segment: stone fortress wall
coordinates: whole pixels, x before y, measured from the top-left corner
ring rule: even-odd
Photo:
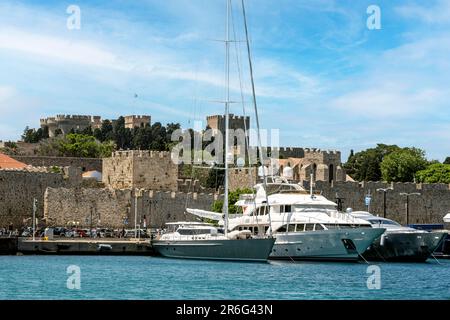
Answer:
[[[68,134],[72,129],[77,130],[83,130],[90,126],[93,129],[101,127],[101,116],[77,115],[55,115],[57,116],[40,119],[40,124],[41,128],[48,127],[50,137],[56,136],[56,131],[57,129],[61,130],[62,134]]]
[[[83,115],[55,115],[57,116],[44,118],[40,119],[40,124],[41,128],[48,127],[50,137],[56,136],[56,131],[57,129],[61,130],[62,134],[66,134],[72,130],[83,130],[89,127],[93,130],[97,128],[101,128],[102,122],[101,116]],[[151,116],[145,115],[130,115],[124,116],[125,122],[125,127],[132,129],[135,127],[143,126],[147,124],[151,125]],[[112,124],[117,120],[111,120]]]
[[[134,205],[135,193],[138,192],[138,215],[146,215],[148,225],[161,227],[166,221],[189,220],[194,217],[185,214],[186,206],[210,210],[213,201],[221,197],[212,190],[203,188],[198,181],[182,177],[179,165],[174,164],[169,152],[129,150],[114,152],[108,159],[90,159],[14,156],[17,160],[36,166],[59,166],[66,167],[62,173],[57,173],[50,168],[34,168],[23,170],[0,170],[0,226],[5,226],[11,222],[17,227],[31,217],[33,197],[38,199],[37,217],[41,218],[46,217],[48,223],[55,225],[65,225],[74,221],[86,227],[91,221],[107,226],[118,228],[124,227],[124,221],[128,221],[128,228],[134,227]],[[294,148],[278,148],[280,173],[287,167],[292,168],[293,180],[309,189],[310,177],[312,173],[315,184],[314,188],[332,201],[341,198],[343,209],[350,207],[356,210],[366,210],[364,198],[370,192],[372,199],[370,211],[378,215],[383,215],[383,194],[375,189],[393,187],[387,194],[387,217],[406,224],[405,197],[400,195],[401,192],[420,192],[421,196],[410,196],[409,223],[442,223],[442,217],[450,211],[450,185],[402,183],[389,184],[381,182],[353,182],[348,180],[341,163],[341,153],[337,151],[328,151],[312,148]],[[242,169],[232,168],[229,173],[230,189],[250,187],[257,181],[257,167]],[[57,116],[41,120],[41,124],[50,126],[67,125],[66,130],[72,125],[82,126],[87,121],[101,123],[99,117],[81,116]],[[105,188],[100,185],[94,188],[86,188],[81,178],[82,169],[102,171]],[[208,125],[214,129],[224,130],[224,117],[219,115],[207,117]],[[124,117],[127,125],[139,126],[144,122],[150,122],[150,117],[140,116]],[[232,116],[230,123],[231,129],[242,129],[246,121],[249,129],[249,118]],[[266,154],[276,154],[269,147]]]
[[[11,157],[23,163],[37,167],[50,167],[54,166],[61,167],[68,167],[66,166],[79,167],[83,171],[102,171],[102,158],[89,158],[67,157],[38,156],[29,156],[15,155],[11,155]]]
[[[115,228],[134,228],[135,206],[137,202],[137,224],[142,224],[145,217],[147,225],[158,228],[164,227],[165,223],[186,220],[193,220],[193,216],[184,212],[187,207],[210,210],[213,202],[221,197],[215,194],[174,192],[170,191],[125,189],[112,189],[104,188],[100,189],[78,188],[48,188],[45,194],[45,211],[44,216],[55,225],[63,225],[72,224],[87,227],[91,225],[90,221],[92,216],[92,226],[100,225]]]
[[[171,152],[144,151],[142,150],[133,150],[129,151],[115,151],[110,158],[103,159],[103,181],[105,186],[118,189],[125,188],[142,188],[149,189],[177,191],[178,185],[178,165],[173,162],[171,156]]]
[[[16,169],[18,170],[6,169],[0,170],[0,225],[5,227],[11,223],[16,228],[22,225],[25,219],[29,219],[29,225],[31,225],[33,209],[33,199],[37,198],[37,210],[36,215],[39,219],[43,217],[44,200],[44,194],[47,187],[72,187],[80,185],[82,182],[80,169],[69,167],[63,168],[63,172],[57,173],[48,168],[38,167],[39,168]]]
[[[342,198],[343,209],[350,208],[354,210],[367,210],[364,199],[370,192],[371,198],[370,211],[383,217],[384,205],[384,195],[382,191],[377,191],[377,189],[384,188],[392,188],[392,190],[388,190],[386,194],[386,217],[394,220],[402,224],[406,224],[406,196],[399,195],[402,193],[420,193],[420,195],[413,195],[409,196],[409,223],[435,223],[442,224],[444,216],[450,212],[450,185],[442,184],[391,183],[379,182],[336,182],[330,183],[322,181],[316,181],[314,189],[320,191],[325,197],[332,201],[336,201],[336,197]],[[308,191],[309,185],[309,181],[305,181],[303,184]]]

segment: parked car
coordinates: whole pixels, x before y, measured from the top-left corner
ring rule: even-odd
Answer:
[[[67,237],[75,238],[78,237],[88,237],[87,233],[84,230],[80,229],[73,229],[65,232],[64,236]]]
[[[146,231],[147,230],[142,229],[138,229],[136,233],[135,230],[136,229],[128,229],[126,230],[125,231],[125,238],[132,238],[137,237],[144,238],[148,238],[149,236]]]
[[[68,230],[64,227],[55,227],[53,230],[54,237],[55,236],[65,236],[65,234]]]
[[[114,237],[114,231],[112,229],[104,228],[100,228],[102,229],[97,229],[97,236],[104,238],[109,238]]]

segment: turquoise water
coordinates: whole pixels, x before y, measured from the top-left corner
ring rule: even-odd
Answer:
[[[440,260],[440,264],[433,260],[422,264],[380,263],[381,289],[367,289],[367,265],[362,263],[330,263],[288,262],[252,263],[220,262],[169,259],[152,257],[72,256],[0,256],[0,299],[450,299],[450,260]],[[80,289],[68,289],[66,283],[69,276],[66,269],[71,265],[78,265],[81,271]]]

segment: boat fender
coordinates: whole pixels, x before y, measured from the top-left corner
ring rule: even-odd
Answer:
[[[384,233],[381,237],[380,242],[380,246],[384,246],[385,240],[385,235]]]

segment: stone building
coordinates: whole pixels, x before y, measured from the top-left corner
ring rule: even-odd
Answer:
[[[82,115],[55,115],[57,116],[40,119],[40,124],[41,128],[47,127],[49,132],[49,136],[52,137],[56,136],[56,131],[59,130],[62,134],[66,134],[73,130],[83,130],[89,127],[93,130],[97,128],[101,128],[102,123],[102,119],[100,116]],[[131,115],[127,116],[124,116],[125,122],[125,127],[131,129],[149,124],[150,125],[151,120],[151,116],[145,115]],[[117,120],[111,120],[112,124]]]
[[[52,137],[56,136],[56,131],[60,130],[62,134],[66,134],[72,130],[83,130],[89,127],[93,129],[101,127],[101,116],[77,115],[57,115],[54,117],[49,117],[40,119],[40,124],[41,128],[48,127],[49,136]]]
[[[173,162],[171,156],[170,152],[147,151],[139,150],[132,150],[128,151],[115,151],[110,158],[104,158],[102,171],[103,177],[103,182],[107,187],[120,189],[123,188],[140,188],[160,190],[167,190],[176,191],[178,183],[178,165]]]
[[[270,148],[264,148],[263,152],[266,154],[266,162],[271,161],[278,164],[278,174],[283,175],[284,170],[288,167],[292,169],[293,176],[291,180],[299,182],[310,180],[312,173],[314,181],[324,181],[328,182],[347,181],[347,176],[341,162],[341,153],[338,151],[327,151],[318,149],[300,148],[277,148],[275,151]],[[241,169],[235,168],[231,170],[229,176],[231,189],[243,188],[250,187],[252,183],[258,181],[257,168],[255,167],[251,169]],[[277,154],[278,158],[272,158],[270,157]]]
[[[346,181],[346,176],[345,171],[342,166],[341,159],[341,153],[338,151],[326,151],[318,149],[314,149],[305,148],[303,151],[303,157],[283,157],[283,152],[280,150],[280,154],[283,158],[279,159],[280,173],[283,173],[284,168],[289,167],[293,169],[293,180],[298,181],[310,180],[311,174],[313,175],[313,181],[326,181],[330,182],[335,181]]]
[[[124,116],[125,122],[125,127],[128,128],[132,129],[136,127],[144,127],[147,125],[151,125],[151,116],[145,115],[131,115],[127,116]]]

